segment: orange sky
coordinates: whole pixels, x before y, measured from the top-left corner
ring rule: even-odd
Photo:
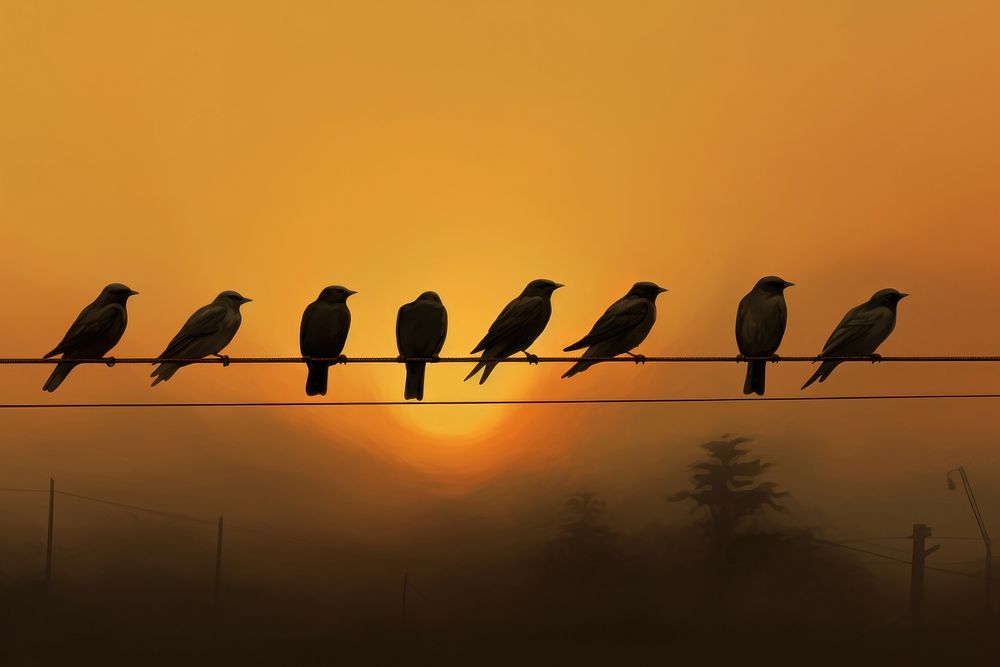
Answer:
[[[735,304],[759,276],[773,272],[793,281],[784,354],[815,354],[843,311],[888,285],[910,293],[884,354],[995,353],[1000,319],[997,253],[1000,161],[1000,6],[989,2],[766,3],[528,2],[101,2],[0,3],[0,201],[6,326],[0,340],[2,356],[38,356],[55,345],[76,313],[110,280],[138,289],[118,356],[158,354],[188,314],[225,288],[253,297],[231,355],[296,355],[299,314],[325,284],[340,283],[357,290],[346,355],[394,355],[394,311],[426,288],[437,290],[451,313],[446,355],[467,354],[503,305],[531,278],[547,277],[567,284],[554,298],[554,317],[533,351],[551,355],[584,333],[599,313],[638,279],[666,285],[656,328],[640,351],[650,354],[732,354]],[[986,404],[956,406],[913,405],[591,409],[419,408],[272,413],[283,434],[370,445],[384,457],[440,472],[461,489],[515,469],[601,477],[610,488],[625,487],[649,456],[615,462],[583,452],[666,438],[691,446],[722,431],[745,432],[788,445],[774,453],[798,469],[850,475],[882,436],[892,452],[878,476],[908,482],[963,462],[998,482],[994,421]],[[304,369],[244,366],[187,368],[168,384],[150,390],[145,367],[82,368],[51,398],[39,390],[48,369],[3,368],[2,401],[301,399]],[[606,365],[564,382],[557,367],[501,367],[485,387],[461,383],[466,367],[430,369],[427,397],[441,399],[736,394],[743,368]],[[997,390],[998,371],[984,366],[845,367],[812,393]],[[330,399],[396,399],[403,393],[400,368],[358,366],[334,369]],[[14,433],[66,433],[77,427],[55,412],[1,417]],[[774,394],[795,393],[809,371],[804,365],[769,368],[768,389]],[[31,449],[13,449],[25,474],[46,476],[66,461]],[[214,416],[175,413],[170,421],[180,432],[206,420],[240,420],[221,411]],[[118,433],[114,414],[86,420],[104,433]],[[137,451],[132,469],[162,465]],[[793,434],[808,434],[813,446],[793,447]]]

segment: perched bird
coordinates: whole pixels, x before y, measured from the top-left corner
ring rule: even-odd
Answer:
[[[218,356],[228,365],[228,357],[219,353],[232,341],[240,326],[241,322],[240,306],[252,300],[234,291],[222,291],[211,303],[196,310],[189,318],[159,357],[161,359],[199,359],[208,356]],[[166,362],[158,365],[150,375],[155,378],[151,386],[155,386],[161,382],[169,380],[181,367],[188,364],[183,362]]]
[[[656,320],[656,297],[667,290],[651,282],[636,282],[627,294],[612,304],[593,326],[590,332],[584,338],[563,349],[568,352],[584,348],[589,348],[583,353],[583,357],[611,358],[623,353],[630,355],[639,363],[646,359],[640,355],[631,354],[631,350],[643,342]],[[561,376],[564,378],[571,377],[599,362],[591,361],[578,361]]]
[[[782,340],[786,328],[787,310],[783,291],[794,284],[775,276],[767,276],[759,280],[750,292],[741,299],[737,312],[735,330],[738,347],[741,355],[747,357],[769,357],[774,356]],[[764,395],[766,361],[752,360],[748,362],[743,394],[751,394]]]
[[[90,359],[103,358],[120,340],[127,326],[127,317],[126,304],[129,297],[139,293],[120,283],[113,283],[106,286],[94,301],[82,310],[60,343],[43,358],[61,355],[61,359]],[[70,362],[59,362],[56,366],[43,387],[43,391],[54,392],[77,364]],[[108,364],[113,365],[113,359],[109,359]]]
[[[527,352],[527,348],[533,343],[546,327],[552,313],[551,302],[552,293],[563,285],[544,279],[538,279],[529,283],[518,297],[511,301],[503,310],[491,326],[487,334],[479,344],[472,350],[471,354],[481,351],[484,358],[505,358],[522,351],[531,362],[537,363],[537,357]],[[483,384],[498,363],[479,361],[465,379],[466,381],[484,368],[478,384]]]
[[[396,326],[397,347],[401,356],[405,360],[406,376],[404,394],[405,399],[423,400],[426,361],[409,361],[408,358],[437,358],[443,346],[447,333],[447,312],[437,293],[428,291],[418,296],[416,300],[401,306],[398,312]]]
[[[303,313],[300,328],[300,352],[304,358],[339,358],[341,363],[346,363],[346,358],[341,354],[349,332],[351,321],[351,315],[346,302],[348,298],[357,292],[338,285],[325,287],[316,300],[307,306]],[[308,374],[305,388],[308,396],[326,395],[328,383],[328,372],[331,362],[321,362],[307,361]]]
[[[876,351],[880,344],[886,340],[895,327],[898,302],[909,295],[890,288],[877,291],[868,301],[848,311],[826,343],[819,357],[840,357],[871,356],[873,363],[879,359]],[[802,389],[807,387],[817,380],[823,382],[841,362],[833,360],[823,362],[818,370],[807,380]]]

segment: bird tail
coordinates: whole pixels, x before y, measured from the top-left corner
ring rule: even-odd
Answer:
[[[467,381],[474,376],[485,366],[485,362],[478,362],[473,369],[464,379],[464,381]]]
[[[78,364],[66,362],[68,363],[60,363],[56,365],[43,387],[43,391],[53,392],[57,389],[72,370]]]
[[[150,376],[155,378],[151,385],[151,386],[155,386],[161,382],[169,380],[177,371],[181,366],[180,364],[172,363],[164,363],[157,366],[151,374]]]
[[[818,380],[821,384],[833,371],[839,364],[841,362],[831,361],[824,361],[819,368],[806,382],[802,387],[803,390]]]
[[[483,368],[483,373],[479,380],[480,385],[486,381],[499,362],[489,362],[479,361],[472,371],[466,376],[465,381],[467,381],[475,375]]]
[[[404,393],[405,400],[415,399],[419,401],[423,399],[426,366],[426,362],[409,362],[405,362],[406,374]]]
[[[742,392],[746,395],[753,393],[763,397],[765,390],[765,385],[766,361],[753,360],[748,362],[744,387]]]
[[[308,363],[308,375],[305,389],[308,396],[322,395],[326,395],[328,387],[328,374],[329,366],[326,364]]]
[[[600,362],[578,361],[560,377],[565,378],[571,377],[579,373],[584,371],[593,365]]]

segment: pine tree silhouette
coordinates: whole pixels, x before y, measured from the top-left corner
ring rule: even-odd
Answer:
[[[710,535],[718,548],[730,543],[744,520],[756,514],[765,506],[777,510],[783,509],[776,499],[788,494],[777,490],[777,485],[772,482],[756,483],[756,478],[771,466],[760,459],[743,460],[751,451],[740,446],[753,440],[745,437],[730,438],[728,434],[724,434],[721,440],[713,441],[700,445],[710,453],[710,460],[693,464],[691,468],[697,472],[691,478],[695,489],[674,494],[670,497],[671,501],[695,500],[696,508],[704,508],[708,511]]]

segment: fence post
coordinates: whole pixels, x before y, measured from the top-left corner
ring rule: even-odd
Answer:
[[[401,614],[401,627],[405,630],[406,618],[406,608],[408,584],[408,572],[404,572],[402,593]]]
[[[221,581],[223,545],[224,527],[224,521],[223,516],[220,516],[218,522],[216,562],[214,585],[214,592],[213,605],[216,610],[219,606]]]
[[[55,492],[54,479],[50,477],[49,490],[48,523],[47,528],[46,554],[45,571],[45,583],[47,587],[51,587],[52,579],[52,563],[53,541],[54,517],[54,506]]]

